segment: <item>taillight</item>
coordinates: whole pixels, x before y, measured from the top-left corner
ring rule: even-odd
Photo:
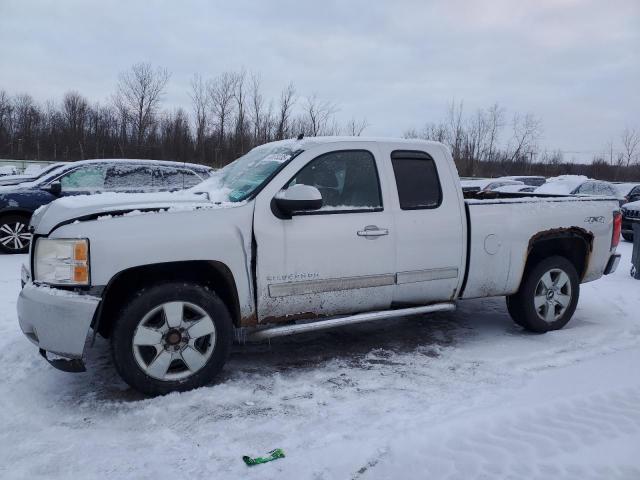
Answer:
[[[622,215],[619,211],[613,212],[613,229],[611,243],[611,250],[617,247],[619,243],[620,239],[622,224]]]

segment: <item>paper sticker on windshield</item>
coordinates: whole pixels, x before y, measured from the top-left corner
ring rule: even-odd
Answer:
[[[268,155],[263,159],[266,161],[272,161],[276,162],[281,163],[288,161],[290,159],[290,155],[289,154],[279,153],[276,153]]]

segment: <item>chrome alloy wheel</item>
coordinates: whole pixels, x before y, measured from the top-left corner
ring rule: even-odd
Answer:
[[[22,250],[27,247],[28,247],[31,240],[31,235],[27,229],[27,225],[18,220],[7,223],[0,224],[0,244],[8,249],[15,250]]]
[[[534,297],[534,304],[537,315],[543,320],[548,323],[554,322],[561,318],[571,303],[572,295],[571,281],[568,275],[561,269],[554,268],[546,272],[540,279],[536,287]]]
[[[169,381],[181,380],[187,378],[201,370],[210,358],[215,348],[216,338],[216,327],[209,315],[200,307],[191,302],[166,302],[154,308],[145,315],[139,323],[132,338],[132,346],[135,359],[138,365],[147,375],[158,380]]]

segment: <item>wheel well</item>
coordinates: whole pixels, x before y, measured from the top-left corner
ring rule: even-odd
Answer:
[[[184,261],[180,262],[171,262],[140,266],[125,270],[114,277],[105,288],[99,313],[94,320],[94,324],[102,336],[106,338],[110,336],[118,312],[124,303],[140,289],[159,283],[174,282],[193,282],[214,290],[226,305],[236,326],[239,324],[240,310],[236,286],[231,272],[227,266],[222,263],[213,261]]]
[[[527,261],[525,269],[527,269],[535,265],[541,260],[550,256],[557,255],[567,258],[575,267],[581,281],[587,269],[589,256],[592,250],[593,235],[581,229],[575,228],[560,229],[539,233],[530,240],[529,244]]]

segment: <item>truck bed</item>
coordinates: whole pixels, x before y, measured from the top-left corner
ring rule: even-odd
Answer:
[[[461,290],[461,298],[474,298],[514,293],[518,290],[532,242],[546,234],[563,234],[568,238],[579,237],[589,240],[588,264],[582,274],[582,282],[594,281],[601,276],[609,257],[613,224],[613,213],[620,208],[617,199],[602,197],[584,197],[553,195],[539,195],[528,193],[508,193],[484,192],[465,195],[465,207],[467,218],[467,248],[466,252],[467,266]]]

